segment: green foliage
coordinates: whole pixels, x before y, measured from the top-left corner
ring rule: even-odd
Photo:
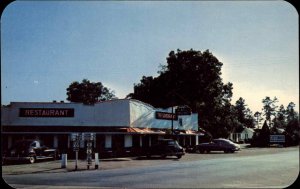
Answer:
[[[287,123],[286,112],[286,111],[283,105],[282,104],[279,108],[279,109],[276,114],[276,117],[274,119],[274,126],[281,128],[285,128]]]
[[[253,136],[251,144],[251,146],[254,146],[265,147],[269,145],[270,134],[270,130],[266,120],[265,121],[263,125],[261,130],[260,131],[256,131]]]
[[[73,102],[80,102],[86,104],[93,104],[97,102],[102,101],[109,100],[115,98],[114,92],[103,86],[101,82],[94,83],[86,79],[83,79],[81,83],[80,83],[76,81],[71,83],[67,89],[67,100]]]
[[[276,111],[276,107],[274,103],[278,101],[277,100],[276,96],[272,101],[269,97],[267,97],[263,100],[266,119],[265,123],[262,129],[259,134],[254,135],[254,138],[251,140],[258,145],[265,146],[266,141],[263,140],[267,140],[269,137],[267,133],[272,134],[284,134],[286,137],[286,141],[285,145],[287,146],[292,145],[299,145],[300,133],[299,118],[299,114],[294,110],[295,104],[292,102],[289,103],[286,109],[285,109],[283,105],[280,106],[278,111]],[[266,122],[268,119],[269,123],[272,115],[273,119],[271,124],[270,125],[270,129],[266,126]],[[284,129],[286,130],[282,133],[278,131],[279,127],[280,129]],[[259,116],[260,114],[259,113],[255,116]],[[260,134],[263,133],[265,134]]]
[[[235,110],[236,108],[236,116],[239,122],[244,126],[250,128],[254,128],[255,124],[254,123],[254,118],[250,109],[245,107],[247,107],[246,103],[245,105],[245,100],[241,97],[236,101]]]
[[[270,124],[271,122],[271,116],[275,116],[276,112],[277,105],[276,107],[275,103],[279,101],[278,100],[275,96],[273,99],[273,100],[269,97],[267,96],[266,98],[262,100],[263,106],[264,116],[265,114],[266,119]]]
[[[295,105],[293,102],[290,102],[288,105],[285,113],[286,113],[287,122],[289,122],[295,120],[297,118],[297,114],[294,109]]]
[[[254,115],[255,119],[255,122],[258,128],[259,128],[259,126],[261,122],[263,119],[261,116],[262,113],[257,111],[257,113],[256,111]]]

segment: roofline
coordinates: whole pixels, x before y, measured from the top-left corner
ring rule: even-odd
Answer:
[[[7,105],[1,105],[4,106],[8,106],[15,103],[19,103],[32,104],[30,103],[39,104],[81,104],[85,105],[84,103],[80,102],[72,102],[66,101],[68,102],[62,101],[64,102],[59,101],[53,102],[36,102],[34,101],[30,102],[26,101],[28,102],[22,101],[12,101]],[[95,104],[91,104],[93,105],[98,104],[111,102],[116,101],[134,101],[148,106],[152,108],[154,108],[153,106],[149,104],[136,99],[130,99],[125,98],[121,99],[113,99],[104,101],[96,102]]]

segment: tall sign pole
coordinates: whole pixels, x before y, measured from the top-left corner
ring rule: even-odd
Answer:
[[[78,168],[78,155],[79,147],[80,139],[81,137],[79,133],[72,133],[71,135],[71,139],[73,143],[73,151],[75,151],[75,158],[76,156],[75,163],[75,170],[79,169]]]
[[[96,137],[95,133],[84,133],[84,138],[87,143],[87,144],[86,148],[87,147],[86,151],[87,155],[87,169],[89,169],[92,163],[92,143],[95,141]]]

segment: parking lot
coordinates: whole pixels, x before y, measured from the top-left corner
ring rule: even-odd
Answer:
[[[111,158],[109,159],[100,159],[99,170],[116,169],[128,167],[147,166],[164,164],[168,164],[176,162],[183,162],[210,159],[229,157],[234,157],[251,156],[267,154],[275,154],[279,152],[299,150],[299,146],[293,147],[287,147],[285,148],[281,147],[259,148],[249,148],[245,145],[242,145],[242,149],[239,151],[234,153],[212,152],[208,154],[202,154],[186,153],[180,160],[175,157],[168,157],[164,159],[155,156],[150,158],[142,157]],[[66,168],[61,168],[61,163],[60,159],[55,161],[43,161],[32,164],[25,164],[3,165],[2,168],[2,174],[5,175],[19,174],[38,173],[47,173],[64,172],[68,172],[75,171],[75,160],[68,160]],[[89,170],[87,168],[87,162],[84,160],[78,160],[78,167],[77,171],[83,171],[95,170],[94,161]]]

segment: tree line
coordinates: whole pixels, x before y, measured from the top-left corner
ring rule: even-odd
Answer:
[[[164,108],[181,105],[188,105],[194,113],[198,113],[198,119],[199,127],[209,132],[213,138],[221,137],[226,138],[233,132],[242,130],[244,127],[253,128],[260,124],[264,117],[270,127],[287,129],[295,127],[290,125],[296,125],[296,130],[299,128],[299,114],[294,110],[295,104],[291,101],[286,108],[282,105],[278,108],[276,104],[278,100],[275,96],[272,100],[269,96],[262,100],[263,106],[262,111],[253,113],[247,106],[245,100],[241,97],[234,103],[232,103],[233,89],[232,82],[224,83],[221,77],[223,64],[208,50],[202,52],[191,49],[184,51],[179,49],[176,51],[171,51],[166,59],[166,65],[160,65],[160,69],[157,77],[149,76],[143,76],[139,83],[134,84],[134,89],[133,93],[128,94],[126,98],[139,100],[150,104],[155,107]],[[73,82],[67,89],[67,100],[74,102],[82,102],[86,104],[92,104],[96,102],[117,98],[111,90],[103,86],[101,82],[93,83],[86,79],[81,82]]]

